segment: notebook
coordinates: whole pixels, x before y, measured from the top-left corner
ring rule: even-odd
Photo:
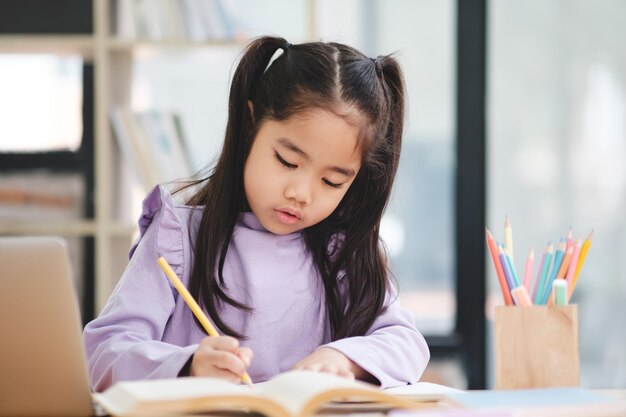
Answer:
[[[2,338],[0,345],[0,416],[39,416],[43,415],[88,416],[94,414],[91,398],[84,353],[81,338],[81,320],[65,243],[61,238],[45,237],[0,237],[0,334]]]

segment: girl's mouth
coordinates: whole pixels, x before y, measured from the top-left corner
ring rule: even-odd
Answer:
[[[292,225],[300,221],[299,217],[286,211],[280,210],[274,210],[274,212],[278,220],[282,223],[288,225]]]

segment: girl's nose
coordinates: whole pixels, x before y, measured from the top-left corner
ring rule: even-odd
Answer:
[[[302,204],[307,205],[311,204],[312,198],[311,186],[305,181],[298,181],[290,184],[286,187],[284,194],[285,198],[295,201]]]

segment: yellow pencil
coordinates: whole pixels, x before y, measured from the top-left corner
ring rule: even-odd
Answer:
[[[569,288],[569,298],[571,298],[580,273],[582,267],[586,257],[591,245],[592,241],[593,229],[583,244],[581,248],[573,280]]]
[[[161,257],[156,261],[163,270],[168,278],[173,284],[188,306],[207,332],[209,336],[215,337],[219,336],[219,334],[202,310],[198,304],[164,258]],[[241,380],[252,388],[252,381],[247,372],[246,372],[241,376]]]

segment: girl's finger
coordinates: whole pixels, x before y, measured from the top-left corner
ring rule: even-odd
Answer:
[[[342,368],[339,368],[337,375],[346,378],[350,380],[355,380],[355,375],[350,370]]]
[[[337,373],[338,375],[338,370],[336,366],[328,364],[325,364],[320,367],[320,371],[323,372],[336,375]]]
[[[214,377],[226,380],[230,382],[237,383],[241,382],[241,377],[227,370],[220,368],[216,366],[211,366],[206,376]]]
[[[308,364],[304,365],[301,369],[304,370],[316,372],[319,372],[321,368],[321,365],[316,363],[312,364]]]
[[[244,361],[240,358],[234,354],[224,351],[214,350],[207,354],[207,362],[223,370],[229,371],[238,376],[241,376],[245,372],[247,367]]]
[[[253,351],[249,348],[243,347],[238,350],[237,355],[239,358],[243,360],[247,368],[248,367],[249,367],[251,363],[253,356]]]
[[[228,351],[234,353],[236,353],[239,347],[239,343],[237,339],[229,336],[221,336],[217,337],[207,337],[203,339],[202,343],[213,348],[214,349],[224,351]]]

